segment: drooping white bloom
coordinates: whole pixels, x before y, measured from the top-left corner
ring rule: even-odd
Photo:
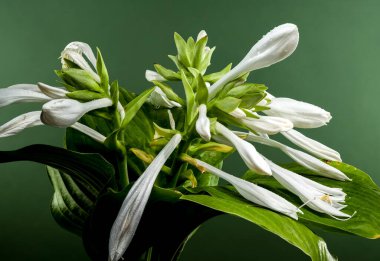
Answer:
[[[37,86],[38,85],[30,84],[18,84],[9,87],[0,89],[0,107],[6,106],[13,103],[22,102],[45,102],[51,100],[51,98],[42,93]]]
[[[293,24],[287,23],[274,28],[270,32],[263,36],[263,38],[255,44],[241,62],[210,87],[209,95],[209,99],[213,98],[216,94],[225,84],[243,74],[255,70],[266,67],[281,61],[291,55],[298,45],[299,35],[297,26]]]
[[[104,143],[104,142],[106,139],[106,137],[100,133],[89,127],[85,125],[78,122],[75,122],[74,124],[70,126],[70,127],[79,131],[83,133],[100,143]]]
[[[0,138],[12,136],[17,134],[23,130],[27,128],[34,127],[34,126],[43,125],[43,124],[40,119],[40,117],[41,111],[33,111],[18,116],[9,121],[1,126],[0,127]]]
[[[296,220],[298,219],[297,212],[302,213],[298,208],[288,201],[274,193],[266,189],[252,183],[236,177],[225,172],[215,167],[197,159],[196,160],[197,165],[203,167],[207,171],[227,181],[233,185],[239,193],[241,195],[246,199],[257,204],[289,216]]]
[[[346,205],[341,204],[344,203],[346,194],[339,188],[331,188],[320,184],[288,170],[281,167],[268,160],[267,161],[272,170],[273,177],[283,186],[293,193],[297,195],[304,203],[312,209],[319,212],[327,214],[333,217],[337,217],[350,218],[351,216],[341,211]]]
[[[160,107],[169,108],[177,107],[181,107],[181,104],[178,103],[169,99],[165,93],[158,87],[156,86],[154,90],[151,94],[147,101],[151,103],[154,106],[158,108]]]
[[[139,223],[148,200],[155,181],[161,169],[169,157],[180,142],[182,138],[180,134],[176,134],[171,139],[155,158],[144,172],[133,185],[125,199],[121,207],[117,217],[112,227],[110,235],[109,246],[109,261],[116,261],[121,258],[128,247],[134,235]]]
[[[81,42],[70,42],[64,49],[61,53],[61,60],[62,66],[63,68],[67,68],[68,66],[65,60],[65,59],[70,61],[74,63],[80,67],[82,69],[90,73],[94,80],[95,80],[100,83],[100,78],[94,70],[96,67],[96,59],[94,53],[93,53],[91,48],[87,43]],[[82,56],[84,55],[89,60],[92,65],[92,67],[88,64],[87,60]]]
[[[37,85],[40,91],[47,96],[48,96],[54,99],[66,98],[66,93],[67,95],[68,91],[62,88],[56,87],[51,86],[40,82]]]
[[[59,127],[66,127],[70,126],[76,122],[86,113],[93,110],[101,108],[108,107],[112,105],[112,100],[106,98],[102,98],[88,102],[82,103],[78,101],[70,99],[56,99],[44,104],[42,108],[41,120],[44,124]]]
[[[248,133],[234,132],[240,135],[245,135],[247,140],[253,142],[261,143],[262,144],[280,149],[282,151],[294,160],[299,164],[319,175],[339,180],[350,180],[344,173],[337,169],[314,157],[304,152],[297,150],[273,140],[268,137],[263,137],[257,136],[251,133],[247,134]]]
[[[267,116],[259,116],[261,117],[257,119],[255,118],[249,118],[241,119],[242,123],[248,127],[249,128],[257,132],[271,135],[278,134],[276,133],[287,131],[293,128],[293,126],[292,122],[284,118],[279,117]]]
[[[253,170],[259,174],[267,175],[271,175],[271,171],[268,165],[259,153],[258,153],[253,145],[237,136],[230,130],[223,125],[217,122],[216,125],[216,131],[231,143],[237,150],[239,154],[249,169]]]
[[[284,136],[291,142],[307,151],[311,154],[319,158],[333,161],[337,161],[341,162],[342,160],[339,153],[336,151],[330,148],[319,142],[305,136],[299,132],[293,129],[285,132],[280,133]]]
[[[166,79],[156,72],[151,70],[146,70],[145,72],[145,76],[146,80],[150,82],[154,81],[158,81],[163,82],[161,81],[166,81]]]
[[[285,118],[289,120],[293,123],[294,127],[301,128],[315,128],[320,127],[327,124],[330,120],[332,118],[330,113],[319,107],[308,103],[288,98],[274,98],[269,105],[270,109],[263,112],[266,114],[272,116],[276,116]]]
[[[199,135],[205,140],[208,141],[210,141],[211,137],[210,128],[210,121],[208,117],[207,116],[207,107],[205,104],[201,104],[198,109],[199,110],[199,114],[198,118],[196,122],[196,130]]]

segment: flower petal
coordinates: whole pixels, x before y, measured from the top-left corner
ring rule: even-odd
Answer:
[[[40,119],[40,117],[41,111],[33,111],[18,116],[6,123],[1,126],[0,127],[0,138],[16,135],[24,129],[40,125],[44,125],[43,124]]]

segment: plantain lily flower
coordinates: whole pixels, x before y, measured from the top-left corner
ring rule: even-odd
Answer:
[[[319,158],[328,160],[341,162],[342,160],[339,153],[336,151],[319,142],[305,136],[299,132],[293,129],[285,132],[280,133],[284,136],[291,142],[307,151],[311,154]]]
[[[298,45],[299,35],[297,26],[293,24],[287,23],[274,28],[263,37],[263,38],[255,44],[241,62],[211,86],[209,90],[209,99],[213,98],[216,94],[225,84],[241,75],[254,70],[267,67],[283,60],[292,54]]]
[[[301,128],[315,128],[320,127],[327,124],[330,120],[332,118],[330,113],[319,107],[311,104],[296,100],[288,98],[274,98],[269,105],[270,109],[263,112],[266,114],[272,116],[282,117],[289,120],[293,123],[294,127]]]
[[[242,196],[246,199],[257,204],[289,216],[294,219],[298,220],[297,212],[303,213],[299,209],[287,200],[268,190],[252,183],[236,177],[221,170],[200,160],[196,159],[196,164],[204,169],[209,172],[225,180],[233,185],[239,193]]]
[[[229,144],[226,145],[232,144],[237,150],[239,154],[245,163],[248,167],[250,169],[260,174],[265,175],[271,175],[271,171],[268,165],[264,160],[261,155],[257,152],[254,146],[248,142],[240,138],[236,135],[230,130],[223,125],[217,122],[216,125],[216,129],[217,133],[227,140]]]
[[[85,114],[90,111],[101,108],[108,107],[112,105],[112,100],[106,98],[102,98],[88,102],[82,103],[78,101],[70,99],[56,99],[44,104],[42,108],[41,120],[44,124],[53,126],[58,127],[67,127],[72,125],[76,122]]]
[[[150,102],[154,107],[158,108],[162,107],[166,108],[181,107],[181,104],[178,103],[169,99],[165,93],[158,87],[156,86],[153,92],[151,93],[149,99],[148,97],[148,102]]]
[[[120,260],[128,247],[134,235],[139,223],[148,200],[155,181],[162,167],[180,142],[182,138],[180,134],[176,134],[171,139],[155,158],[144,172],[133,185],[125,198],[114,223],[111,230],[109,244],[109,261],[115,261]]]
[[[27,128],[28,128],[36,126],[43,125],[43,124],[40,120],[41,111],[33,111],[18,116],[6,123],[1,126],[0,127],[0,138],[2,138],[12,136],[17,134],[23,130]]]
[[[146,80],[150,82],[154,81],[158,81],[160,82],[165,81],[167,80],[158,73],[154,71],[150,70],[146,70],[145,75]]]
[[[210,128],[210,121],[208,117],[207,116],[207,107],[205,104],[201,104],[198,109],[199,110],[199,114],[198,118],[196,122],[196,130],[199,135],[205,140],[208,141],[210,141],[211,137]]]
[[[338,219],[341,218],[351,218],[352,216],[341,211],[340,210],[347,206],[341,203],[344,203],[346,194],[339,188],[331,188],[315,182],[295,173],[283,168],[268,160],[267,161],[272,170],[273,177],[283,186],[296,195],[308,206],[312,209]]]
[[[51,100],[52,98],[46,95],[41,92],[37,85],[31,84],[16,84],[18,85],[8,86],[10,87],[0,89],[0,107],[3,107],[14,103],[23,102],[45,102]]]
[[[239,132],[234,132],[238,135],[246,137],[245,139],[251,142],[255,142],[280,149],[282,151],[294,160],[299,164],[319,175],[335,179],[344,181],[345,180],[350,180],[344,173],[337,169],[314,157],[306,153],[292,148],[281,143],[271,139],[268,137],[261,137],[248,132],[248,134]]]
[[[241,122],[250,129],[251,129],[257,132],[266,134],[271,135],[278,134],[276,133],[287,131],[293,128],[293,126],[292,122],[287,119],[279,117],[267,116],[258,116],[261,117],[257,119],[255,118],[247,118],[241,119]]]
[[[62,88],[56,87],[51,86],[40,82],[37,85],[40,91],[47,96],[52,98],[55,99],[66,98],[66,94],[69,93],[68,91]]]

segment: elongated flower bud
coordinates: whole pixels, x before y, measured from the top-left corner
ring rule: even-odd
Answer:
[[[169,157],[182,139],[180,134],[175,134],[167,144],[155,158],[145,171],[133,185],[123,203],[111,230],[109,244],[109,261],[116,261],[121,258],[131,242],[139,223],[148,200],[155,181],[161,169]]]
[[[268,165],[257,151],[253,145],[246,141],[241,139],[237,136],[231,131],[220,123],[216,123],[216,131],[230,142],[237,150],[239,154],[249,169],[253,170],[259,174],[267,175],[271,175],[271,171]]]
[[[112,101],[106,97],[102,99],[95,100],[85,103],[81,103],[75,100],[69,99],[59,99],[53,100],[43,105],[42,110],[41,119],[44,124],[59,127],[66,127],[70,126],[76,122],[86,113],[92,110],[112,106]]]
[[[202,30],[198,33],[196,41],[198,41],[203,38],[207,36],[207,34],[205,30]]]
[[[204,140],[209,141],[210,141],[211,137],[210,128],[210,121],[208,117],[207,116],[207,107],[205,104],[201,104],[199,107],[199,114],[198,118],[196,122],[196,130],[197,132]]]
[[[260,116],[260,118],[259,119],[251,118],[242,119],[242,123],[245,125],[249,128],[257,132],[272,135],[276,134],[280,132],[287,131],[293,128],[293,126],[292,122],[284,118],[269,116]]]
[[[236,108],[236,109],[229,113],[232,116],[236,118],[241,119],[246,117],[246,115],[242,109],[238,108]]]
[[[38,85],[30,84],[16,84],[18,85],[14,85],[7,88],[0,89],[0,107],[6,106],[10,104],[21,102],[45,102],[51,100],[51,98],[42,93],[41,92],[37,86]]]
[[[145,75],[146,80],[150,82],[155,81],[160,81],[158,82],[166,81],[166,79],[156,72],[151,70],[146,70]]]
[[[92,68],[96,68],[96,59],[94,54],[91,49],[91,48],[87,43],[79,42],[70,42],[64,49],[61,53],[61,59],[62,67],[64,68],[68,68],[68,66],[65,60],[65,59],[71,61],[82,69],[90,73],[94,80],[95,80],[100,83],[100,78],[94,70],[95,69]],[[92,65],[93,67],[91,67],[83,56],[84,55],[85,55]]]
[[[40,82],[37,84],[40,91],[47,96],[48,96],[54,99],[66,98],[66,94],[69,92],[64,89],[57,87],[50,86],[46,84]]]
[[[337,217],[350,218],[351,216],[347,214],[340,211],[342,209],[346,206],[341,203],[344,203],[345,197],[346,194],[339,188],[330,188],[310,180],[295,173],[281,167],[268,160],[267,160],[272,170],[273,176],[279,183],[290,191],[298,196],[305,204],[314,210],[323,213],[327,214],[333,217]]]
[[[201,167],[202,167],[207,171],[231,183],[244,198],[259,205],[266,207],[273,210],[289,216],[296,220],[298,219],[297,212],[301,212],[298,208],[288,201],[274,193],[266,189],[256,185],[252,183],[241,179],[227,173],[215,167],[197,159],[196,160],[196,164]]]
[[[333,161],[337,161],[341,162],[342,160],[339,153],[336,151],[319,142],[305,136],[299,132],[295,130],[290,130],[288,131],[280,133],[287,138],[291,142],[307,151],[311,154],[319,158]]]
[[[154,91],[153,91],[148,99],[148,103],[149,102],[154,106],[157,108],[163,107],[166,108],[180,107],[182,106],[178,103],[169,99],[165,93],[158,87],[155,87]]]
[[[104,143],[104,142],[106,139],[106,137],[100,133],[93,129],[85,125],[78,122],[77,122],[70,126],[70,127],[79,131],[83,133],[100,143]]]
[[[16,135],[24,129],[40,125],[44,125],[43,124],[40,119],[40,117],[41,111],[33,111],[18,116],[6,123],[1,126],[0,127],[0,138]]]
[[[283,60],[293,53],[297,46],[298,45],[299,35],[297,26],[293,24],[287,23],[274,28],[270,32],[263,36],[263,38],[255,44],[241,62],[210,87],[210,99],[214,97],[215,95],[225,84],[241,75],[251,71],[270,66],[271,65]]]
[[[330,113],[317,106],[307,103],[288,98],[274,98],[269,105],[270,109],[263,112],[266,114],[272,116],[276,116],[285,118],[289,120],[293,123],[294,127],[301,128],[316,128],[325,125],[330,121],[331,117]]]

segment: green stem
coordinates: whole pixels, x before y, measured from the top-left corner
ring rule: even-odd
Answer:
[[[117,166],[119,177],[119,189],[121,190],[126,187],[129,183],[128,171],[127,166],[128,166],[127,161],[127,156],[125,155],[118,155],[117,158]]]

